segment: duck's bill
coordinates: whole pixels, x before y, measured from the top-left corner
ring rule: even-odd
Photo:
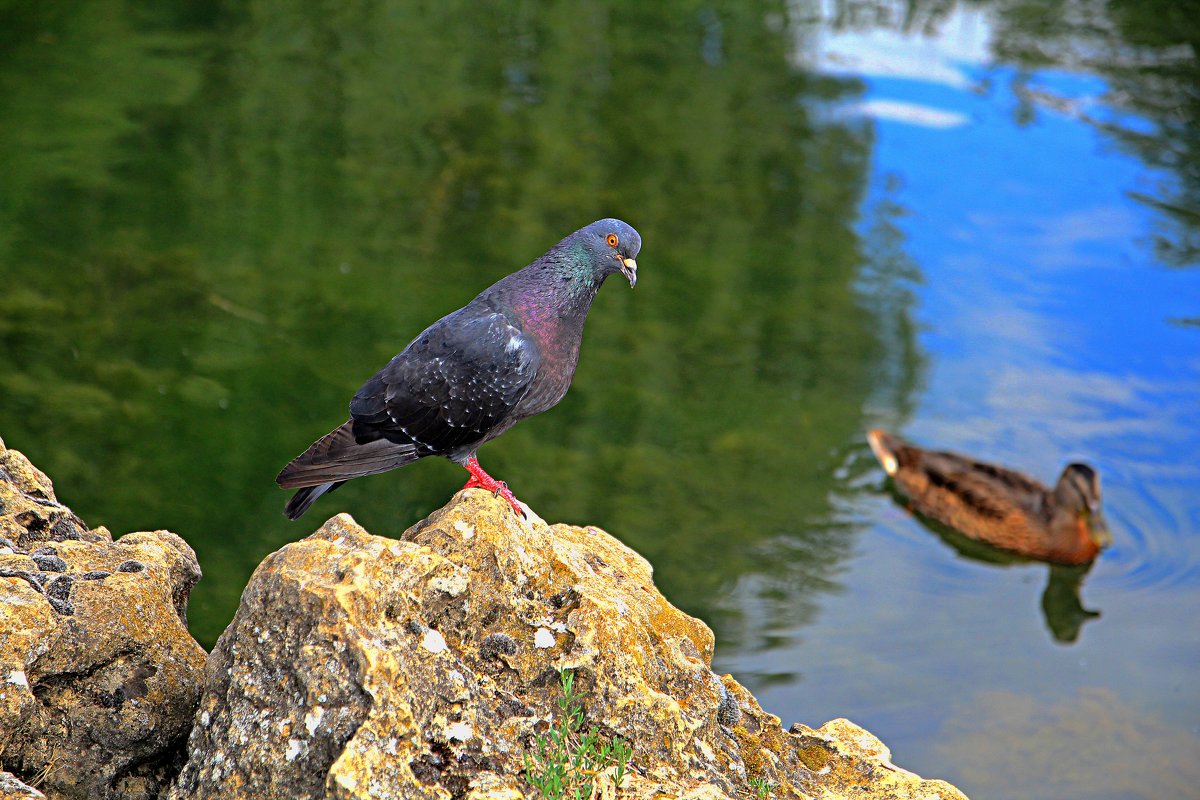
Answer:
[[[1088,522],[1088,526],[1091,537],[1096,544],[1102,549],[1109,547],[1113,542],[1113,538],[1105,518],[1099,513],[1092,513]]]

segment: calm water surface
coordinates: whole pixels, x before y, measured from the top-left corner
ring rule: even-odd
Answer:
[[[444,503],[466,476],[440,460],[352,483],[291,525],[272,478],[282,464],[343,418],[349,395],[424,326],[591,219],[617,214],[645,238],[637,291],[606,285],[592,311],[575,385],[564,404],[483,449],[482,462],[547,519],[601,525],[649,557],[664,593],[717,631],[717,670],[733,672],[786,724],[847,716],[883,737],[902,766],[956,783],[973,798],[1193,798],[1200,783],[1200,201],[1200,17],[1181,3],[593,3],[581,8],[349,4],[338,7],[97,2],[0,10],[0,435],[55,477],[61,497],[94,526],[176,530],[197,549],[205,574],[190,607],[193,632],[209,646],[231,617],[248,574],[265,555],[344,509],[377,534],[397,533]],[[925,527],[896,504],[862,437],[875,425],[1024,469],[1049,482],[1070,459],[1098,467],[1115,542],[1089,571],[1018,562]]]

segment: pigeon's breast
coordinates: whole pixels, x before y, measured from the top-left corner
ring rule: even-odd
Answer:
[[[517,408],[516,413],[523,418],[548,410],[562,400],[570,387],[578,361],[583,325],[577,325],[570,319],[547,320],[542,326],[527,328],[526,334],[536,340],[541,356],[537,376]]]

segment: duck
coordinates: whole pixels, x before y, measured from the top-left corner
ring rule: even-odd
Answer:
[[[1086,463],[1067,464],[1053,489],[1015,470],[979,461],[956,453],[923,449],[881,429],[872,429],[867,436],[869,446],[898,490],[908,498],[913,510],[955,530],[969,538],[1024,557],[1053,564],[1072,565],[1089,564],[1113,541],[1101,509],[1100,475]]]

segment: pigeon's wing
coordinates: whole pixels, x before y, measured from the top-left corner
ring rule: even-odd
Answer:
[[[478,310],[469,306],[434,323],[360,390],[349,407],[358,439],[378,437],[396,443],[413,443],[421,455],[444,454],[485,439],[494,428],[504,424],[534,381],[541,358],[536,342],[514,325],[504,313],[494,310]]]
[[[477,313],[470,306],[435,323],[362,387],[351,403],[351,420],[320,439],[283,469],[276,482],[286,488],[319,487],[322,493],[332,490],[332,485],[352,478],[391,470],[429,455],[442,454],[482,441],[497,425],[503,425],[532,382],[541,359],[536,343],[514,326],[502,312],[487,309]]]

